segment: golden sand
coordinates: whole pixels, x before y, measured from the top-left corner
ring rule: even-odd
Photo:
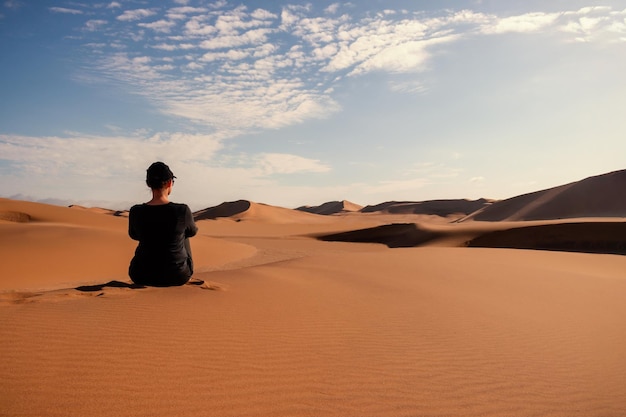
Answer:
[[[126,270],[136,244],[127,237],[127,218],[106,211],[68,208],[0,199],[0,353],[0,416],[542,416],[622,416],[626,407],[626,257],[621,255],[465,247],[467,242],[493,232],[537,224],[471,222],[458,224],[430,221],[428,216],[348,213],[335,216],[321,216],[251,203],[249,209],[230,217],[198,221],[200,234],[191,240],[199,278],[206,283],[173,288],[130,288]],[[316,237],[356,230],[365,235],[388,223],[409,223],[438,236],[416,247],[390,248],[384,244],[322,241]],[[578,219],[594,231],[594,219]]]

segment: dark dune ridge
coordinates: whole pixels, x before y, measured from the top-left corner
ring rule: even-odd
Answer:
[[[468,241],[467,246],[474,247],[506,248],[548,250],[593,253],[618,254],[626,255],[626,222],[584,222],[580,223],[567,223],[530,226],[490,232]]]
[[[246,200],[238,200],[233,202],[225,202],[217,206],[204,209],[193,213],[194,215],[194,219],[197,220],[214,219],[222,217],[231,217],[249,210],[251,206],[251,202]]]
[[[356,212],[360,211],[363,207],[351,202],[344,200],[342,201],[332,201],[324,203],[318,206],[302,206],[297,208],[296,210],[303,211],[310,213],[324,215],[330,215],[339,213],[352,212]]]
[[[406,201],[402,202],[392,201],[364,207],[361,212],[365,213],[380,212],[395,214],[418,214],[437,215],[442,217],[446,217],[452,215],[468,215],[491,204],[490,200],[482,198],[477,200],[458,199],[442,200],[433,200],[418,202],[414,202]]]
[[[327,235],[321,236],[317,238],[324,241],[337,241],[357,243],[377,243],[384,244],[391,248],[410,247],[420,246],[429,242],[435,239],[443,236],[443,233],[426,230],[414,223],[396,223],[386,225],[358,230]]]
[[[487,206],[462,220],[491,221],[518,221],[541,220],[593,217],[626,217],[626,186],[626,169],[584,179],[580,181],[499,201]]]
[[[626,254],[626,222],[610,222],[591,221],[575,223],[557,223],[514,227],[495,231],[484,229],[465,229],[461,227],[447,230],[428,230],[417,224],[392,224],[371,228],[320,236],[316,238],[325,241],[338,241],[356,243],[378,243],[393,248],[426,246],[436,241],[445,241],[447,246],[524,249],[613,254]]]

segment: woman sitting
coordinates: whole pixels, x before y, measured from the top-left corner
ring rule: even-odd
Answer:
[[[129,276],[133,282],[140,285],[155,286],[179,286],[188,282],[193,273],[193,264],[189,238],[196,235],[198,229],[194,222],[192,214],[187,205],[170,202],[169,197],[176,178],[168,166],[162,162],[154,162],[147,170],[146,184],[152,189],[152,199],[147,203],[135,205],[131,208],[129,215],[129,236],[139,242],[129,268]]]

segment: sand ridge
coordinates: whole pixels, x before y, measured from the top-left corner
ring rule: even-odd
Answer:
[[[588,178],[568,184],[515,197],[492,204],[469,216],[466,220],[489,221],[517,221],[591,217],[626,217],[626,196],[622,191],[626,183],[626,170],[621,170]]]

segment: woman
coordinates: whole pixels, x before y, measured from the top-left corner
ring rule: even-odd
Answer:
[[[133,282],[140,285],[157,286],[175,286],[182,285],[188,282],[193,273],[193,262],[189,242],[189,238],[197,234],[197,229],[188,205],[169,202],[169,196],[173,188],[175,176],[167,165],[162,162],[154,162],[147,170],[146,184],[152,189],[152,198],[149,202],[133,206],[130,211],[129,218],[129,236],[139,242],[129,268],[129,276]]]

